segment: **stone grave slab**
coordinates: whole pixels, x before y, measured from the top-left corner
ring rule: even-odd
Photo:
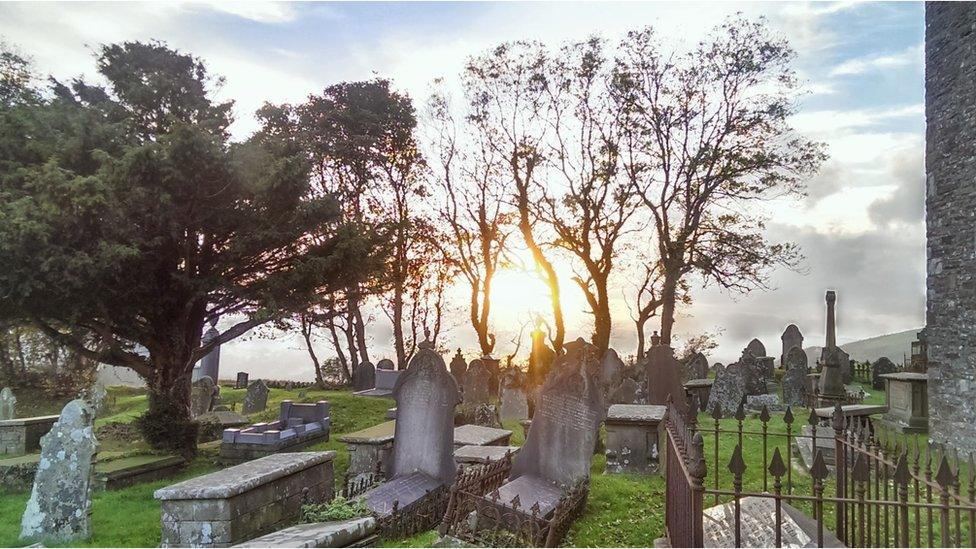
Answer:
[[[775,505],[773,498],[751,496],[740,499],[740,525],[741,547],[774,547],[776,538]],[[703,513],[704,547],[735,547],[735,506],[734,501],[705,509]],[[784,502],[781,506],[782,513],[781,528],[781,546],[795,548],[817,547],[817,530],[816,523],[801,511]],[[846,547],[825,528],[824,533],[824,547]]]
[[[385,417],[390,420],[395,420],[397,415],[397,408],[395,407],[390,407],[392,408],[388,408],[385,414]]]
[[[667,410],[666,406],[654,405],[611,405],[605,421],[607,435],[606,448],[606,473],[615,473],[656,474],[659,470],[659,453],[661,434],[661,425]]]
[[[349,455],[349,463],[348,474],[352,477],[362,474],[375,472],[377,463],[382,464],[382,471],[385,475],[389,470],[395,430],[395,421],[389,421],[355,432],[340,436],[338,440],[346,444]]]
[[[41,438],[49,432],[59,417],[58,415],[49,415],[30,418],[23,418],[0,421],[0,454],[17,455],[35,452],[40,449]]]
[[[372,517],[361,517],[340,521],[299,524],[233,546],[235,547],[258,548],[269,547],[296,548],[340,547],[361,546],[360,542],[373,535],[377,528],[377,520]]]
[[[324,400],[314,403],[295,403],[289,400],[281,401],[278,421],[256,423],[244,428],[230,428],[223,431],[220,449],[220,460],[225,463],[238,463],[280,452],[293,452],[317,443],[328,440],[331,425],[330,404]]]
[[[387,516],[392,513],[394,501],[398,503],[398,507],[402,510],[414,503],[420,501],[427,493],[435,490],[443,485],[442,481],[420,471],[401,475],[394,478],[367,492],[362,496],[367,506],[381,517]]]
[[[694,396],[697,398],[701,410],[706,411],[710,409],[708,407],[711,390],[715,380],[708,378],[690,379],[683,384],[688,397]]]
[[[916,372],[897,372],[878,375],[886,383],[886,396],[887,410],[882,420],[891,427],[905,433],[919,433],[928,431],[928,373]]]
[[[887,407],[883,405],[874,405],[856,404],[854,405],[845,405],[841,406],[842,415],[846,418],[857,418],[886,413]],[[819,407],[814,410],[820,419],[828,419],[833,417],[834,411],[834,407]]]
[[[186,463],[185,459],[180,456],[172,455],[136,455],[138,456],[124,457],[104,462],[100,461],[95,464],[95,487],[102,490],[116,490],[137,484],[166,478],[179,472]]]
[[[818,425],[816,432],[816,448],[822,453],[825,463],[830,471],[833,472],[835,461],[835,453],[836,449],[833,428],[828,426]],[[809,425],[801,425],[800,436],[794,437],[794,446],[798,453],[804,467],[808,470],[812,468],[815,455],[813,447],[813,428]]]
[[[546,519],[552,513],[562,496],[562,491],[558,485],[535,476],[528,475],[517,478],[498,488],[499,498],[499,503],[508,506],[513,499],[518,496],[521,510],[526,510],[531,508],[534,504],[538,503],[540,510],[538,515]]]
[[[507,446],[512,433],[510,430],[500,429],[475,425],[463,425],[455,428],[453,444],[455,449],[465,446],[471,445],[478,446]]]
[[[747,395],[745,407],[749,411],[759,412],[764,405],[771,412],[785,411],[786,407],[782,402],[779,394],[773,393],[758,395]]]
[[[491,446],[467,445],[459,448],[454,451],[454,456],[455,462],[461,465],[484,464],[493,461],[497,461],[504,458],[507,453],[510,453],[513,457],[519,453],[520,447],[516,446]]]

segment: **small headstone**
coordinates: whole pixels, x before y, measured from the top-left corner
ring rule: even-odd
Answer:
[[[809,384],[808,376],[810,372],[807,366],[807,357],[805,352],[799,347],[793,347],[787,353],[785,362],[786,370],[782,380],[783,403],[787,406],[796,407],[802,406],[806,404],[806,397]]]
[[[688,359],[685,364],[683,369],[684,375],[683,381],[687,381],[693,379],[702,379],[708,377],[709,365],[707,357],[700,352],[697,352]]]
[[[790,324],[784,331],[781,337],[781,343],[782,343],[780,360],[781,366],[786,367],[786,358],[790,350],[795,347],[803,348],[803,336],[798,327],[794,324]]]
[[[267,408],[268,395],[270,390],[264,380],[259,379],[249,383],[242,405],[242,414],[251,414],[263,411]]]
[[[502,421],[513,420],[520,420],[528,418],[528,404],[524,389],[518,386],[507,386],[503,384],[501,391],[501,403],[500,416]]]
[[[746,394],[746,383],[740,369],[735,365],[731,365],[727,368],[722,369],[716,373],[716,377],[709,394],[709,411],[713,410],[715,405],[720,405],[723,416],[729,417],[736,411]]]
[[[745,350],[737,363],[729,366],[729,368],[736,368],[740,373],[745,383],[746,389],[746,394],[754,395],[767,393],[765,366],[750,352]]]
[[[881,357],[872,364],[872,389],[882,390],[885,389],[885,379],[879,376],[885,374],[894,373],[898,371],[898,367],[889,359],[886,357]]]
[[[450,372],[458,381],[462,380],[467,368],[467,363],[462,355],[460,347],[450,362]]]
[[[376,377],[375,369],[372,363],[368,361],[364,361],[359,363],[356,367],[354,378],[354,390],[361,391],[371,389],[375,387]]]
[[[751,353],[755,357],[763,357],[767,356],[766,349],[762,342],[756,338],[755,338],[749,342],[744,351]]]
[[[89,406],[79,398],[68,403],[63,409],[59,419],[41,440],[41,456],[38,464],[31,495],[22,518],[20,538],[63,543],[86,539],[90,537],[90,517],[93,474],[93,458],[97,450],[97,444],[93,431],[94,414]]]
[[[4,387],[0,392],[0,420],[16,419],[16,405],[17,399],[10,387]]]
[[[239,372],[236,374],[235,389],[243,389],[247,387],[249,382],[249,374],[246,372]]]
[[[389,359],[382,359],[376,364],[376,369],[387,370],[395,370],[395,364]]]
[[[191,417],[196,417],[212,410],[214,396],[216,386],[212,378],[208,376],[204,376],[192,383],[191,392]]]
[[[488,403],[490,386],[491,374],[488,368],[484,363],[482,359],[476,359],[471,361],[463,378],[463,390],[464,406],[468,408],[473,408]]]

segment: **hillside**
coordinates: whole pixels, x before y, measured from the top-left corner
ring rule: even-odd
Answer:
[[[874,361],[884,355],[897,364],[901,364],[904,358],[910,356],[911,342],[915,340],[919,328],[870,338],[841,345],[842,349],[849,354],[852,360],[863,361]],[[819,359],[822,347],[815,346],[804,349],[811,364],[815,363]]]

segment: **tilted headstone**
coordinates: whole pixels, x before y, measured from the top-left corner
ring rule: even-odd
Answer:
[[[0,420],[16,419],[16,405],[17,399],[10,387],[4,387],[0,392]]]
[[[465,408],[473,408],[488,403],[489,397],[491,374],[488,368],[481,359],[476,359],[471,361],[465,374],[463,380],[463,395]]]
[[[716,404],[720,406],[724,417],[729,417],[736,411],[746,394],[746,383],[740,367],[734,364],[726,368],[720,369],[717,373],[709,394],[709,412],[713,409]]]
[[[656,345],[649,349],[643,361],[647,386],[647,404],[654,405],[666,405],[670,400],[680,411],[687,412],[687,401],[682,379],[682,367],[680,363],[674,356],[672,348],[666,345]]]
[[[249,381],[249,374],[246,372],[239,372],[236,374],[235,389],[244,389],[248,387]]]
[[[191,387],[191,416],[196,417],[212,410],[214,396],[216,386],[213,379],[208,376],[204,376],[194,382]]]
[[[703,379],[708,377],[709,365],[707,357],[701,352],[698,352],[688,359],[684,365],[684,382],[693,379]]]
[[[395,370],[395,364],[389,359],[382,359],[376,364],[376,369],[387,370]]]
[[[879,376],[885,374],[898,372],[898,368],[891,360],[886,357],[881,357],[872,364],[872,388],[881,390],[885,389],[885,379]]]
[[[90,517],[93,474],[93,458],[97,450],[97,444],[93,431],[94,412],[81,398],[68,403],[62,411],[60,417],[48,433],[41,438],[41,456],[38,464],[31,495],[22,518],[21,527],[21,538],[70,544],[73,540],[82,540],[90,537]]]
[[[803,348],[803,336],[798,327],[794,324],[790,324],[784,331],[781,337],[781,345],[782,343],[780,360],[781,366],[786,367],[786,357],[792,347],[796,347]]]
[[[467,369],[467,363],[462,355],[460,347],[450,362],[450,372],[459,383],[462,379]]]
[[[245,396],[242,403],[242,414],[251,414],[263,411],[267,408],[267,403],[270,390],[265,381],[260,379],[249,383]]]
[[[751,353],[755,357],[763,357],[767,356],[766,348],[761,341],[754,337],[748,344],[745,349],[745,351]]]
[[[375,368],[373,364],[368,361],[361,361],[356,367],[354,378],[354,390],[358,391],[362,391],[374,388],[375,387],[376,377]]]
[[[588,476],[592,456],[605,410],[599,378],[600,358],[595,347],[586,343],[566,345],[567,352],[554,361],[552,374],[541,389],[526,442],[513,464],[510,481],[525,476],[537,477],[563,487],[571,485]],[[521,499],[526,506],[532,505],[525,497]]]
[[[449,374],[442,358],[434,351],[432,343],[424,342],[411,360],[407,370],[398,378],[394,391],[397,407],[391,477],[421,472],[448,485],[455,479],[456,467],[453,457],[454,443],[454,412],[461,399],[460,392],[454,379]]]

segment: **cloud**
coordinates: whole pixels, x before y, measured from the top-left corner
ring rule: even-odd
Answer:
[[[868,209],[868,214],[873,223],[886,227],[903,223],[920,223],[924,218],[924,193],[925,179],[923,154],[921,148],[915,148],[895,156],[892,162],[889,175],[896,188],[891,194],[872,203]]]
[[[924,103],[893,106],[881,108],[838,110],[814,110],[798,113],[791,118],[796,130],[807,133],[836,135],[857,130],[868,129],[891,123],[915,119],[921,119],[924,115]]]
[[[860,57],[847,60],[832,69],[830,73],[831,76],[841,76],[858,75],[874,71],[885,70],[909,66],[915,66],[922,67],[924,60],[923,45],[919,44],[898,53],[885,55]]]
[[[192,2],[185,5],[190,7],[201,6],[213,11],[233,15],[245,19],[261,23],[274,24],[287,23],[296,20],[297,13],[291,4],[285,2],[255,1],[227,1],[215,0],[206,2]]]

